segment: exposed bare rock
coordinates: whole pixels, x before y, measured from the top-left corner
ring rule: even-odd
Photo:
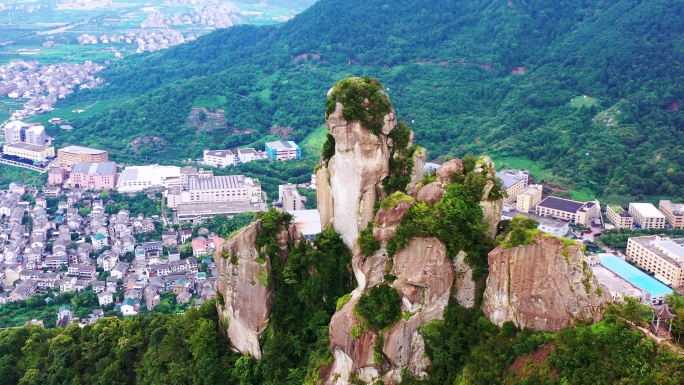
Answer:
[[[359,373],[361,368],[374,366],[374,349],[376,336],[374,332],[370,332],[362,333],[359,338],[353,338],[350,331],[358,322],[352,312],[359,298],[359,294],[356,290],[353,295],[351,300],[332,316],[329,332],[331,348],[335,359],[332,372],[333,377],[339,377],[343,381],[335,383],[346,383],[353,373]],[[328,378],[326,382],[328,385],[334,383],[332,378]]]
[[[329,182],[330,174],[327,166],[323,165],[316,172],[317,185],[316,190],[317,208],[319,212],[321,220],[321,227],[324,229],[332,224],[333,210],[333,195],[331,186]]]
[[[268,324],[274,297],[273,290],[260,283],[259,274],[271,276],[271,265],[269,259],[262,263],[257,262],[258,253],[254,246],[257,235],[261,227],[261,222],[257,221],[228,240],[215,252],[214,259],[218,270],[217,285],[217,290],[223,298],[224,305],[218,304],[219,317],[233,348],[244,354],[248,354],[257,359],[261,358],[261,351],[259,341],[261,334]]]
[[[387,270],[390,259],[387,254],[385,247],[382,247],[374,256],[367,258],[354,258],[352,261],[352,267],[358,270],[364,275],[365,281],[364,287],[372,287],[381,283],[386,279],[384,277],[388,270]],[[360,253],[356,251],[355,255],[360,255]]]
[[[413,202],[402,202],[386,210],[381,208],[377,211],[375,218],[375,223],[378,225],[373,228],[374,235],[379,242],[386,242],[395,235],[396,226],[400,224],[405,214],[413,204]]]
[[[413,166],[411,172],[411,180],[406,187],[406,192],[411,196],[415,197],[417,194],[419,185],[422,181],[424,174],[424,169],[426,161],[426,153],[425,149],[421,147],[416,150],[413,155]],[[411,134],[411,141],[413,138],[413,131]]]
[[[452,179],[453,175],[463,173],[464,169],[463,162],[459,159],[452,159],[442,164],[436,171],[437,177],[442,184],[446,185],[450,184]]]
[[[343,105],[338,102],[335,110],[327,118],[328,129],[335,139],[335,153],[328,162],[327,166],[322,166],[320,173],[325,178],[319,179],[319,185],[325,185],[327,180],[330,187],[324,187],[320,194],[319,204],[329,202],[328,192],[332,199],[332,209],[321,217],[325,224],[330,217],[330,222],[339,233],[347,246],[352,248],[360,230],[373,219],[374,203],[383,197],[381,181],[389,175],[389,163],[390,153],[387,134],[393,130],[397,123],[394,109],[386,116],[380,135],[372,134],[359,120],[346,121],[342,113]]]
[[[465,308],[472,308],[475,304],[476,292],[477,288],[476,284],[473,280],[473,269],[465,261],[466,253],[461,250],[455,258],[453,264],[454,264],[455,278],[455,293],[458,303]]]
[[[596,290],[599,286],[583,259],[582,251],[578,245],[566,246],[560,239],[539,237],[534,243],[505,250],[498,247],[489,254],[489,274],[484,298],[483,311],[494,323],[500,326],[507,321],[512,321],[518,326],[540,331],[554,332],[566,327],[573,326],[575,321],[588,322],[600,320],[604,306],[609,299],[606,290]]]
[[[446,193],[444,189],[440,187],[440,182],[432,182],[422,187],[418,192],[417,196],[417,200],[433,205],[440,201]]]
[[[488,223],[490,227],[489,231],[491,236],[494,237],[497,235],[498,229],[498,225],[501,219],[501,216],[503,212],[503,199],[496,200],[480,201],[480,205],[483,211],[484,216],[484,220]]]

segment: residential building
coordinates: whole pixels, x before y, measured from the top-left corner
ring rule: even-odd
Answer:
[[[204,150],[203,155],[203,164],[215,167],[226,167],[237,163],[237,157],[232,151],[228,150]]]
[[[25,300],[34,294],[36,290],[37,286],[37,280],[29,278],[19,284],[10,294],[8,299],[10,302],[21,301]]]
[[[223,202],[248,202],[255,203],[261,201],[261,186],[258,179],[254,179],[240,175],[229,175],[230,176],[192,177],[189,178],[189,187],[186,191],[179,188],[171,188],[167,193],[167,205],[172,208],[176,208],[183,204],[187,204]]]
[[[665,215],[660,211],[651,203],[629,203],[629,213],[634,217],[634,226],[645,229],[660,228],[665,228]]]
[[[529,185],[524,191],[517,196],[516,211],[526,213],[528,213],[534,209],[536,205],[540,203],[542,198],[543,185]]]
[[[296,185],[292,184],[288,184],[286,185],[279,185],[279,200],[282,204],[282,209],[285,211],[304,210],[305,208],[306,197],[302,196],[298,191]]]
[[[20,142],[10,144],[5,144],[3,147],[3,151],[5,155],[15,156],[19,158],[31,160],[35,162],[44,162],[54,157],[55,156],[54,147],[50,146],[38,145]]]
[[[103,293],[98,294],[98,301],[99,305],[103,307],[113,303],[113,298],[112,294],[107,292],[103,292]]]
[[[528,186],[529,174],[526,170],[503,170],[494,174],[502,181],[502,183],[504,188],[508,196],[503,201],[503,205],[510,205],[517,201],[517,196],[525,190]]]
[[[66,174],[64,169],[60,167],[52,167],[48,172],[48,184],[55,186],[59,186],[63,184],[64,183]]]
[[[659,210],[664,214],[669,225],[673,228],[684,229],[684,203],[673,203],[668,200],[661,200],[659,203]]]
[[[164,246],[166,247],[170,247],[177,246],[178,244],[178,235],[176,231],[166,231],[162,232],[162,241]]]
[[[674,286],[680,286],[684,285],[684,239],[671,239],[667,237],[653,236],[629,237],[626,252],[627,257],[643,269],[657,275],[654,277],[667,284],[671,284]]]
[[[270,160],[278,160],[282,161],[292,159],[301,159],[301,149],[295,142],[291,141],[275,141],[273,142],[269,142],[265,144],[265,151],[267,155]]]
[[[190,301],[192,298],[192,294],[191,294],[188,292],[183,292],[179,294],[178,294],[176,298],[177,303],[182,304],[190,302]]]
[[[623,208],[618,205],[606,205],[606,215],[608,219],[616,228],[621,229],[632,229],[634,220],[633,216]]]
[[[58,309],[57,314],[57,326],[65,327],[74,321],[74,311],[72,307],[68,306],[63,306]]]
[[[137,315],[136,305],[140,306],[139,305],[140,299],[138,298],[126,298],[122,304],[121,307],[121,311],[124,317]]]
[[[93,190],[112,189],[116,187],[117,177],[117,170],[115,162],[103,162],[101,163],[78,163],[73,166],[70,176],[71,184],[74,187],[78,187]]]
[[[95,250],[101,250],[103,247],[108,245],[108,237],[105,235],[98,233],[96,233],[91,235],[91,241],[93,246]]]
[[[70,146],[59,149],[57,152],[57,157],[58,165],[69,168],[78,163],[99,163],[108,162],[108,153],[107,151],[90,148],[79,146]]]
[[[239,163],[245,163],[256,160],[266,159],[268,158],[266,154],[262,152],[260,152],[253,148],[246,148],[242,149],[237,149],[237,156]]]
[[[167,188],[171,186],[178,186],[182,185],[181,167],[175,166],[146,165],[148,166],[126,166],[119,176],[117,183],[117,190],[120,192],[136,192],[154,188]]]
[[[550,196],[540,202],[536,207],[536,215],[566,220],[586,226],[590,226],[593,219],[600,218],[600,206],[598,201],[581,202]]]
[[[142,243],[141,248],[144,252],[146,258],[152,258],[161,257],[163,250],[163,243],[159,241],[155,241],[153,242],[146,242]]]

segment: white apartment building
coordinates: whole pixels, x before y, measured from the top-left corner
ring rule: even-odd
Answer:
[[[651,236],[643,236],[629,238],[626,252],[627,257],[646,271],[656,274],[656,278],[667,284],[671,284],[676,287],[684,284],[684,239],[670,239],[669,237]]]
[[[215,167],[226,167],[237,163],[237,157],[232,151],[228,150],[204,150],[203,154],[203,164]]]
[[[504,188],[508,196],[504,198],[503,205],[510,205],[516,202],[518,195],[525,191],[528,186],[529,176],[528,172],[525,170],[503,170],[495,174],[502,182]]]
[[[306,198],[300,194],[297,189],[296,185],[292,184],[286,185],[279,185],[279,200],[282,204],[284,212],[285,211],[305,210],[305,206]]]
[[[17,142],[12,144],[5,144],[3,147],[3,151],[6,155],[10,155],[25,159],[31,160],[37,162],[44,162],[50,158],[54,158],[55,154],[55,151],[53,146],[38,145],[21,142]]]
[[[4,126],[5,142],[6,144],[10,144],[22,142],[25,140],[26,132],[29,128],[29,125],[21,121],[17,120],[8,123]]]
[[[648,203],[629,203],[629,213],[634,217],[634,224],[644,229],[661,228],[665,228],[665,215],[652,204]]]
[[[684,203],[673,203],[668,200],[661,200],[659,203],[659,209],[665,216],[667,221],[672,228],[684,229]]]
[[[121,192],[137,192],[152,188],[166,188],[172,185],[181,185],[181,168],[174,166],[146,165],[148,166],[127,166],[121,173],[117,183],[117,190]]]
[[[634,220],[633,215],[628,212],[624,210],[621,206],[615,205],[608,205],[606,208],[606,215],[608,219],[616,228],[621,229],[632,229]]]
[[[25,135],[25,142],[31,144],[43,146],[48,140],[48,138],[45,131],[45,127],[41,125],[33,126],[26,130]]]
[[[237,149],[237,157],[240,163],[245,163],[256,160],[267,159],[267,155],[263,152],[259,152],[253,148],[246,148],[242,149]]]
[[[601,214],[600,210],[600,206],[598,201],[581,202],[549,196],[536,205],[536,215],[566,220],[586,226],[590,226],[593,219],[599,218]]]
[[[231,175],[229,176],[195,177],[189,177],[188,189],[182,189],[178,188],[170,189],[167,193],[167,205],[172,208],[176,208],[183,204],[232,202],[242,202],[255,203],[261,201],[261,186],[259,181],[242,175]]]

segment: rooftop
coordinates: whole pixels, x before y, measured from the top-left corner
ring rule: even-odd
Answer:
[[[117,173],[116,163],[112,162],[103,162],[101,163],[78,163],[73,166],[71,173],[83,173],[89,175],[93,175],[97,174],[102,175],[111,175]]]
[[[102,154],[107,152],[107,151],[90,148],[79,146],[70,146],[59,149],[59,151],[61,151],[66,152],[74,154],[86,154],[97,155]]]
[[[585,203],[566,199],[549,196],[540,202],[538,205],[539,206],[566,212],[575,213],[585,205]]]
[[[295,149],[299,148],[297,144],[295,142],[291,141],[276,141],[272,142],[269,142],[265,144],[268,147],[272,149],[280,150],[289,149]]]
[[[49,146],[37,145],[28,143],[20,142],[16,142],[18,143],[8,144],[3,145],[6,147],[11,147],[37,152],[42,152],[46,150],[48,148],[53,146]]]
[[[662,283],[651,277],[635,267],[615,256],[605,256],[601,258],[601,264],[608,269],[624,279],[636,287],[644,291],[648,292],[653,296],[660,296],[670,294],[674,291]]]
[[[505,188],[507,189],[525,179],[521,176],[508,172],[496,172],[495,174],[502,182]]]
[[[667,209],[672,212],[673,215],[678,216],[684,215],[684,203],[672,203],[671,201],[667,200],[662,200],[659,205]]]
[[[198,178],[193,177],[189,178],[189,184],[190,190],[218,190],[223,189],[246,188],[253,187],[254,183],[252,179],[244,176],[245,175],[230,175],[228,176],[218,176]]]
[[[234,157],[235,154],[232,151],[228,150],[208,150],[203,154],[210,156],[225,158],[230,157]]]
[[[665,218],[664,214],[657,209],[653,204],[649,203],[630,203],[629,208],[630,213],[633,209],[639,212],[642,216],[652,218]]]
[[[252,154],[258,152],[253,148],[245,148],[243,149],[237,149],[238,153],[245,154]]]

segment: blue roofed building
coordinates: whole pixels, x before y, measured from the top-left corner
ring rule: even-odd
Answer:
[[[602,285],[608,289],[614,299],[627,296],[637,298],[648,304],[657,305],[663,304],[667,296],[673,293],[673,289],[669,287],[618,257],[613,255],[604,255],[600,260],[600,266],[592,266],[592,271]]]
[[[270,160],[278,160],[282,161],[292,159],[301,159],[301,149],[295,142],[291,141],[275,141],[273,142],[269,142],[265,144],[265,151],[267,155]]]

